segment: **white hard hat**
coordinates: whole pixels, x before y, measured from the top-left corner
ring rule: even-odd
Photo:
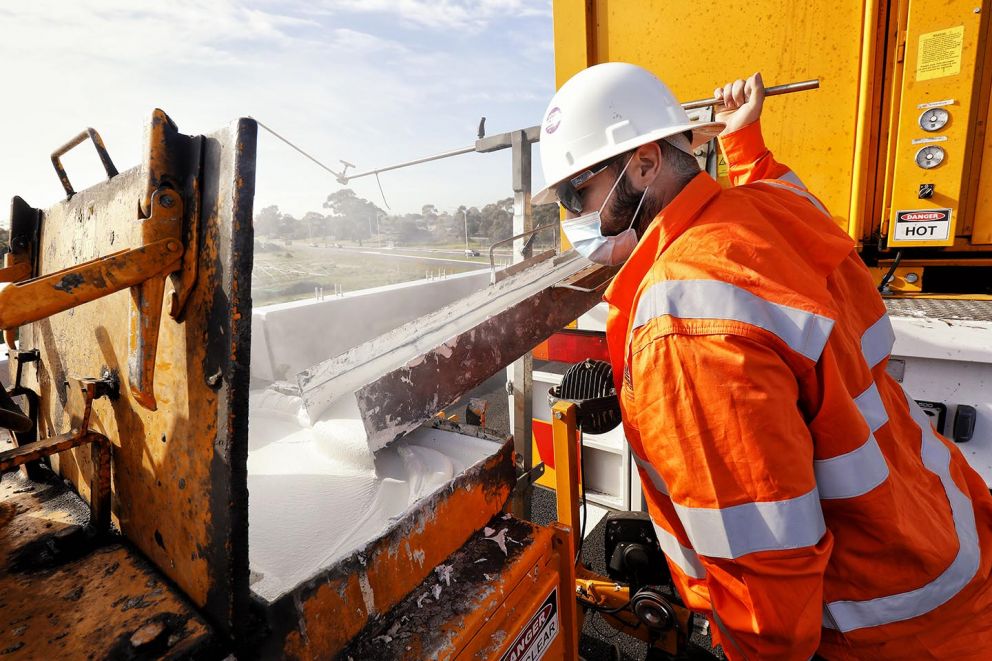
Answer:
[[[719,122],[693,123],[667,86],[648,70],[634,64],[616,62],[599,64],[581,71],[566,82],[553,97],[544,115],[540,135],[540,154],[546,187],[532,197],[533,204],[556,202],[555,185],[605,160],[645,144],[692,130],[692,148],[705,144],[726,126]]]

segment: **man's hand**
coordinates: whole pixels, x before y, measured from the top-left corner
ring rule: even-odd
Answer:
[[[760,73],[756,73],[745,81],[739,79],[714,90],[714,97],[722,102],[716,106],[714,120],[726,123],[726,128],[722,131],[721,135],[732,133],[758,120],[760,116],[765,95],[765,89]]]

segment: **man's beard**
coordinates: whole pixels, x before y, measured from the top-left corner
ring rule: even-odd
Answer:
[[[645,192],[635,190],[625,175],[616,186],[609,208],[609,218],[618,225],[610,234],[615,235],[625,230],[629,227],[633,227],[640,234],[640,228],[645,227],[658,213],[661,209],[661,204],[650,192],[645,198],[643,204],[637,213],[637,217],[631,226],[631,220]]]

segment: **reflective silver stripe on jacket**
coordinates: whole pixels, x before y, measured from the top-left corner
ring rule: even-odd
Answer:
[[[765,184],[781,190],[786,190],[792,193],[805,198],[809,201],[821,212],[828,217],[832,217],[822,203],[814,196],[806,190],[802,190],[770,180],[761,180],[755,183]]]
[[[915,590],[863,601],[837,601],[826,604],[823,622],[824,626],[846,632],[866,627],[878,626],[914,618],[932,611],[955,596],[972,580],[979,568],[981,553],[972,503],[954,482],[950,473],[951,453],[935,435],[927,416],[908,395],[904,393],[914,420],[921,429],[921,456],[925,467],[939,477],[948,499],[958,541],[958,550],[954,559],[944,571],[930,582]]]
[[[631,454],[635,462],[642,470],[646,472],[649,477],[651,483],[657,491],[667,496],[669,495],[669,491],[667,485],[663,479],[652,464],[645,459],[641,458],[630,445]]]
[[[734,285],[716,280],[667,280],[655,284],[643,292],[636,309],[632,328],[639,328],[653,319],[668,315],[679,318],[736,321],[763,328],[777,336],[793,350],[815,362],[822,352],[834,324],[832,319],[810,312],[771,302]]]
[[[873,435],[869,433],[867,441],[853,451],[826,459],[814,461],[814,470],[818,489],[821,499],[838,499],[851,498],[866,494],[884,482],[889,474],[888,466]]]
[[[680,568],[686,575],[698,579],[706,578],[706,572],[695,551],[680,544],[677,538],[652,520],[653,525],[661,547],[667,558]]]
[[[808,189],[805,185],[797,175],[793,171],[789,170],[789,171],[782,175],[777,178],[797,186],[803,189]]]
[[[861,340],[862,353],[869,367],[873,368],[890,355],[895,340],[895,336],[888,315],[884,313],[876,322],[863,333]]]
[[[876,431],[882,426],[887,423],[889,418],[879,393],[876,383],[873,381],[871,385],[862,393],[854,398],[854,402],[861,413],[872,432]]]
[[[804,495],[787,500],[753,502],[722,508],[688,507],[672,502],[695,551],[703,556],[733,559],[751,553],[760,551],[793,549],[816,545],[826,530],[816,487]]]

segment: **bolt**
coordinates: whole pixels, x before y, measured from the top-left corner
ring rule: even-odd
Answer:
[[[179,242],[174,240],[170,240],[167,244],[167,249],[171,252],[176,252],[180,250],[180,246]]]
[[[213,375],[207,376],[206,381],[208,385],[212,387],[216,387],[220,382],[223,374],[221,369],[218,369]]]
[[[914,273],[910,273],[905,276],[905,281],[911,284],[916,283],[919,279],[918,274]]]
[[[981,8],[979,7],[977,7],[973,9],[973,13],[978,14],[982,13],[981,12]]]
[[[166,208],[171,208],[175,204],[175,200],[172,195],[166,194],[160,195],[159,201],[161,205]]]
[[[555,419],[560,420],[562,420],[564,417],[562,413],[558,411],[557,410],[554,414]]]

